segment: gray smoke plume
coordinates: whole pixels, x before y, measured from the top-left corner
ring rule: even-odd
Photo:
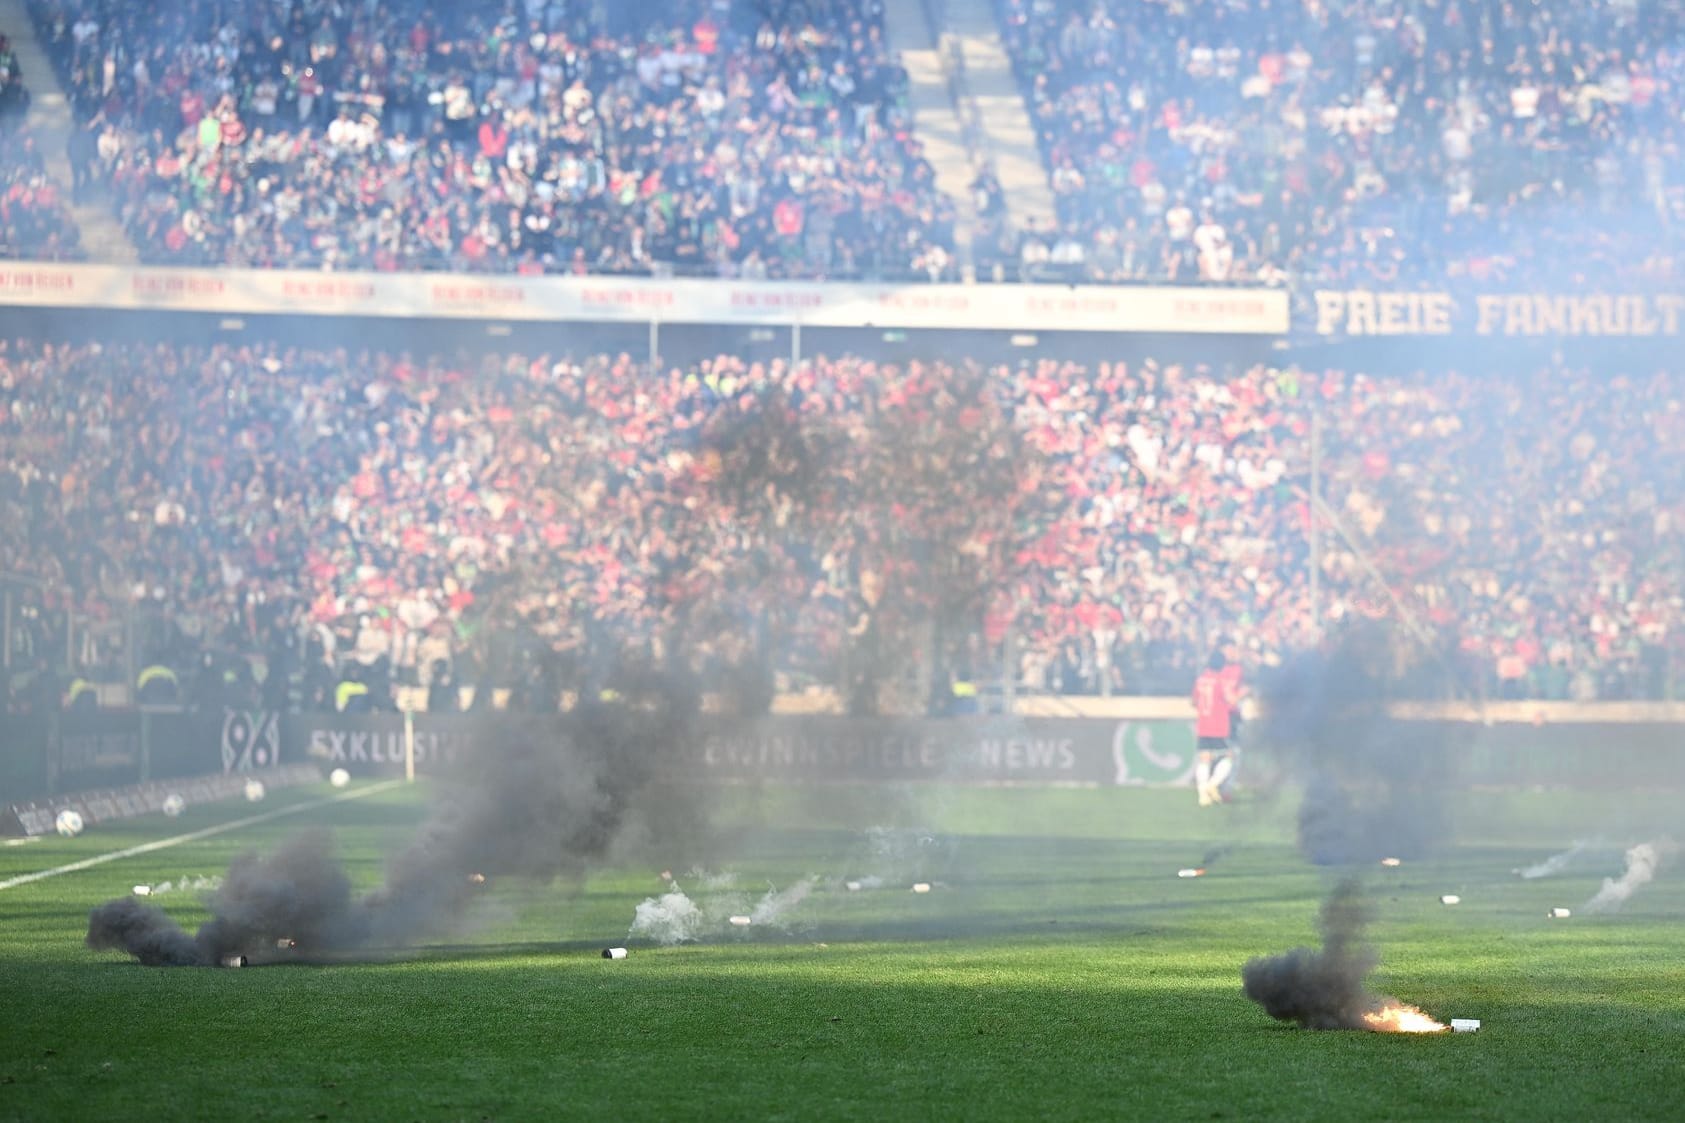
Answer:
[[[1253,958],[1242,967],[1243,992],[1276,1020],[1291,1021],[1307,1029],[1381,1029],[1365,1017],[1386,1007],[1398,1005],[1396,1000],[1373,994],[1365,987],[1365,978],[1379,960],[1373,948],[1364,941],[1363,934],[1370,917],[1355,879],[1348,879],[1338,884],[1322,907],[1318,921],[1323,943],[1320,949],[1300,947],[1276,956]]]
[[[1399,649],[1385,629],[1366,625],[1347,630],[1329,650],[1301,653],[1262,681],[1262,718],[1257,724],[1254,744],[1272,754],[1288,775],[1303,787],[1297,830],[1301,852],[1316,865],[1371,863],[1384,857],[1418,858],[1446,834],[1449,826],[1448,797],[1456,781],[1457,737],[1445,724],[1401,720],[1390,715],[1387,708],[1400,691],[1390,672]]]
[[[1520,869],[1517,873],[1524,879],[1538,879],[1553,876],[1570,866],[1586,849],[1591,843],[1579,839],[1567,850],[1551,856],[1536,864]]]
[[[1637,889],[1651,881],[1663,859],[1677,851],[1678,845],[1670,838],[1662,838],[1632,846],[1626,853],[1626,868],[1620,878],[1605,878],[1600,889],[1584,906],[1585,912],[1602,913],[1617,911]]]
[[[207,902],[213,916],[191,938],[161,911],[127,896],[100,906],[90,914],[89,947],[123,948],[148,965],[214,965],[235,954],[256,962],[275,955],[278,941],[290,941],[301,953],[340,954],[413,943],[456,925],[488,877],[521,877],[541,881],[578,873],[609,850],[622,824],[645,796],[660,766],[689,728],[694,712],[660,675],[620,681],[620,701],[588,705],[576,711],[564,737],[552,726],[535,726],[520,735],[482,741],[467,766],[449,780],[432,814],[405,848],[390,859],[382,887],[356,897],[325,833],[298,835],[270,854],[242,854]]]

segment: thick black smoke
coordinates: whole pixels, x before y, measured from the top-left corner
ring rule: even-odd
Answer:
[[[1310,861],[1322,865],[1374,862],[1384,857],[1414,858],[1427,852],[1450,830],[1449,799],[1457,784],[1457,764],[1463,745],[1450,723],[1404,720],[1388,711],[1406,692],[1398,666],[1401,648],[1384,628],[1364,626],[1347,630],[1328,649],[1298,654],[1262,681],[1262,715],[1254,742],[1273,756],[1288,776],[1304,789],[1297,825],[1300,848]],[[1411,694],[1431,694],[1444,685],[1419,674],[1408,682]]]
[[[255,962],[275,957],[280,943],[289,954],[339,954],[414,943],[457,923],[488,877],[522,877],[542,881],[576,873],[606,853],[626,823],[640,811],[659,806],[654,784],[664,762],[690,731],[695,712],[660,674],[619,680],[617,700],[578,708],[566,728],[534,722],[522,735],[485,740],[446,786],[433,813],[406,847],[390,859],[382,887],[356,897],[325,833],[299,834],[271,854],[244,854],[233,862],[219,890],[207,899],[212,915],[191,938],[161,911],[130,898],[116,899],[92,910],[87,943],[97,949],[122,948],[150,966],[216,965],[237,954]],[[655,825],[684,822],[663,814],[650,814]]]
[[[1379,1009],[1387,1001],[1369,992],[1363,982],[1378,961],[1375,951],[1362,940],[1369,916],[1354,878],[1339,883],[1320,911],[1319,926],[1323,942],[1321,949],[1301,947],[1276,956],[1253,958],[1242,969],[1244,993],[1275,1019],[1294,1022],[1308,1029],[1369,1029],[1364,1016]]]
[[[97,950],[123,949],[148,966],[191,966],[208,962],[196,942],[162,911],[144,904],[131,896],[112,900],[95,908],[90,915],[87,945]]]
[[[962,677],[974,676],[969,641],[980,631],[985,609],[1021,572],[1025,552],[1049,530],[1068,506],[1052,458],[1032,438],[999,380],[976,365],[911,368],[889,378],[896,395],[877,385],[857,389],[863,400],[840,407],[798,385],[749,396],[707,427],[702,444],[716,466],[705,508],[725,516],[756,547],[745,554],[755,565],[753,572],[725,574],[723,600],[747,601],[766,622],[766,643],[782,649],[794,615],[818,583],[842,603],[837,631],[843,638],[840,665],[833,669],[851,713],[876,714],[883,708],[882,689],[927,651]],[[781,601],[767,593],[785,581],[794,594]]]

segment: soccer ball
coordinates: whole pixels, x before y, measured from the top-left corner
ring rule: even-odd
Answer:
[[[70,808],[65,808],[58,813],[55,823],[58,833],[66,837],[75,837],[83,831],[85,825],[84,820],[80,813]]]
[[[165,815],[171,818],[179,817],[185,809],[187,801],[178,793],[170,793],[163,802],[162,810]]]
[[[351,778],[349,772],[343,768],[336,768],[330,773],[329,780],[332,785],[337,788],[342,788],[348,785]]]
[[[264,784],[260,780],[252,779],[246,782],[244,792],[246,799],[251,802],[259,802],[265,798],[266,792]]]

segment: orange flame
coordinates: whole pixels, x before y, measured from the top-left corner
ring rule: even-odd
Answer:
[[[1448,1027],[1416,1008],[1389,998],[1379,1009],[1363,1014],[1363,1020],[1366,1027],[1376,1032],[1403,1033],[1432,1033],[1445,1031]]]

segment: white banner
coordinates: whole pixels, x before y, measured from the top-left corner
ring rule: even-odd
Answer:
[[[231,315],[262,314],[561,322],[654,321],[665,323],[1143,333],[1280,335],[1288,331],[1289,307],[1285,290],[1031,285],[917,285],[554,276],[537,277],[442,274],[328,273],[274,270],[196,269],[0,262],[0,306],[189,311]]]

